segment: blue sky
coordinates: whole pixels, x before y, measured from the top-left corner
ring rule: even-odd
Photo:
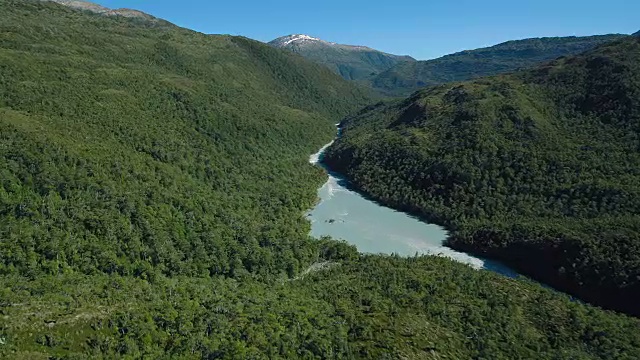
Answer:
[[[149,1],[97,0],[99,4],[113,8],[126,7],[141,10],[179,25],[205,33],[243,35],[257,40],[268,41],[283,35],[302,33],[339,43],[367,46],[395,54],[406,54],[421,59],[429,59],[457,51],[493,45],[507,40],[545,36],[589,35],[611,33],[632,33],[640,30],[640,0],[475,0],[409,0],[405,1],[349,0],[292,1],[188,0],[177,1],[159,0]]]

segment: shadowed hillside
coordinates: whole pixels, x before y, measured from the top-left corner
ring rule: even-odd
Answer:
[[[603,44],[625,36],[626,35],[605,35],[601,36],[542,38],[536,38],[505,42],[491,47],[465,51],[445,56],[437,59],[424,61],[401,63],[378,75],[371,82],[374,89],[393,95],[401,95],[406,96],[423,87],[458,81],[463,81],[486,76],[501,74],[520,69],[529,68],[562,56],[576,55]]]
[[[468,82],[433,87],[416,93],[406,100],[373,106],[346,121],[342,138],[329,148],[326,160],[331,167],[346,174],[357,187],[386,204],[418,214],[434,222],[445,225],[453,231],[448,244],[454,248],[500,259],[523,272],[592,303],[640,316],[640,172],[637,167],[640,160],[640,38],[628,37],[579,56],[563,58],[533,70]]]

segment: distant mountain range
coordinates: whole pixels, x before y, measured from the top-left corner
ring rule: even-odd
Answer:
[[[327,66],[347,80],[364,81],[370,83],[376,76],[398,64],[417,62],[414,58],[407,56],[402,56],[385,53],[368,47],[338,44],[326,41],[303,34],[296,34],[281,37],[269,42],[270,46],[289,50],[299,54],[315,62]]]
[[[603,44],[627,36],[619,34],[582,37],[569,37],[535,38],[506,42],[494,46],[468,51],[463,51],[432,60],[399,64],[375,77],[372,83],[372,87],[386,93],[396,95],[407,95],[423,87],[456,81],[463,81],[485,76],[494,75],[531,67],[564,56],[577,55]]]
[[[270,42],[272,46],[291,50],[313,61],[327,66],[347,80],[355,80],[373,88],[384,95],[391,96],[405,96],[423,87],[455,81],[463,81],[479,77],[499,74],[530,67],[564,56],[576,55],[627,35],[620,34],[580,37],[533,38],[506,42],[490,47],[464,51],[431,60],[417,61],[411,57],[394,55],[366,47],[337,44],[306,35],[299,34],[281,37]]]

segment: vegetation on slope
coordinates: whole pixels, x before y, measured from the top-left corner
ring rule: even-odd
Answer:
[[[297,35],[293,35],[273,40],[269,43],[273,46],[286,49],[299,54],[309,60],[326,66],[347,80],[353,80],[368,85],[370,81],[380,74],[396,65],[404,63],[415,62],[415,59],[408,56],[400,56],[386,53],[362,46],[354,46],[330,43],[319,39],[303,41],[288,41]]]
[[[151,22],[163,22],[167,25],[165,21],[154,17],[143,12],[131,9],[122,8],[118,9],[112,9],[84,0],[40,0],[43,1],[51,1],[73,8],[80,10],[87,11],[107,16],[118,16],[138,18]]]
[[[0,91],[2,122],[2,222],[0,236],[8,241],[2,243],[1,273],[72,271],[141,274],[153,267],[168,275],[232,274],[245,268],[258,273],[296,272],[312,255],[297,250],[308,229],[298,215],[313,204],[313,186],[322,180],[321,172],[307,168],[303,154],[311,153],[333,135],[332,120],[366,100],[366,96],[325,69],[247,39],[207,36],[175,28],[98,16],[90,16],[52,4],[4,3],[0,60],[3,87]]]
[[[541,38],[534,38],[507,42],[490,47],[460,52],[432,60],[401,63],[378,75],[372,81],[373,88],[387,94],[399,96],[406,96],[423,87],[458,81],[469,80],[480,77],[500,74],[520,69],[529,68],[562,56],[576,55],[600,45],[620,38],[625,35],[605,35],[601,36]]]
[[[573,302],[553,291],[522,280],[509,279],[487,271],[480,272],[444,258],[425,257],[408,259],[376,256],[358,256],[353,249],[343,249],[341,254],[355,257],[325,271],[310,274],[301,279],[270,284],[247,278],[160,277],[152,282],[133,277],[110,276],[102,274],[91,276],[45,276],[17,286],[10,277],[1,284],[14,292],[2,292],[2,300],[13,304],[2,308],[5,319],[0,336],[6,343],[0,353],[11,359],[66,358],[112,358],[273,359],[355,359],[538,359],[637,359],[640,354],[639,321]]]
[[[463,359],[467,358],[632,359],[640,357],[639,321],[584,305],[535,284],[478,271],[446,259],[426,257],[408,259],[359,255],[354,248],[332,240],[310,240],[303,211],[313,204],[316,187],[325,179],[321,171],[307,164],[307,156],[333,136],[333,122],[369,98],[326,69],[254,41],[241,38],[203,35],[158,22],[86,14],[48,3],[0,0],[0,245],[0,359],[157,358],[377,358]],[[308,265],[330,261],[327,270],[305,274]]]
[[[356,186],[383,202],[421,215],[428,219],[448,226],[453,232],[449,242],[452,247],[498,258],[525,273],[593,303],[640,316],[640,170],[636,167],[640,160],[640,39],[628,37],[580,56],[561,59],[534,70],[466,83],[441,86],[418,92],[406,100],[372,107],[347,122],[342,137],[327,153],[327,162],[336,170],[346,173]]]

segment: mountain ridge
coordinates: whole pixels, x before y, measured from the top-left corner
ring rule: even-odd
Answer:
[[[319,43],[321,44],[339,47],[342,47],[355,50],[370,51],[375,51],[382,52],[366,46],[340,44],[324,40],[304,34],[292,34],[277,38],[267,43],[278,48],[286,47],[292,45],[298,45]],[[385,53],[385,54],[393,56],[398,56],[394,55]]]
[[[131,18],[138,18],[153,22],[161,22],[168,23],[168,21],[157,18],[151,15],[135,9],[123,8],[113,9],[85,0],[41,0],[39,1],[51,2],[79,10],[87,11],[106,16],[119,16]]]
[[[268,42],[270,46],[295,52],[312,61],[326,66],[347,80],[353,80],[361,83],[368,81],[376,75],[401,62],[412,62],[417,60],[409,56],[389,54],[366,46],[348,45],[331,42],[303,34],[293,34],[280,37]]]
[[[495,75],[538,65],[562,56],[576,55],[608,42],[629,35],[617,34],[586,36],[546,37],[511,40],[487,47],[462,51],[429,60],[417,60],[412,57],[390,54],[364,46],[338,44],[303,34],[292,34],[275,39],[269,42],[271,46],[296,52],[310,60],[327,66],[347,80],[351,80],[373,89],[383,95],[392,97],[405,96],[421,88],[456,81],[464,81],[479,77]]]
[[[608,42],[627,36],[623,34],[610,34],[579,37],[575,36],[532,38],[508,41],[488,47],[462,51],[434,59],[398,64],[371,79],[371,87],[385,93],[406,96],[421,88],[449,82],[470,80],[474,78],[494,75],[531,67],[564,56],[576,55]]]

